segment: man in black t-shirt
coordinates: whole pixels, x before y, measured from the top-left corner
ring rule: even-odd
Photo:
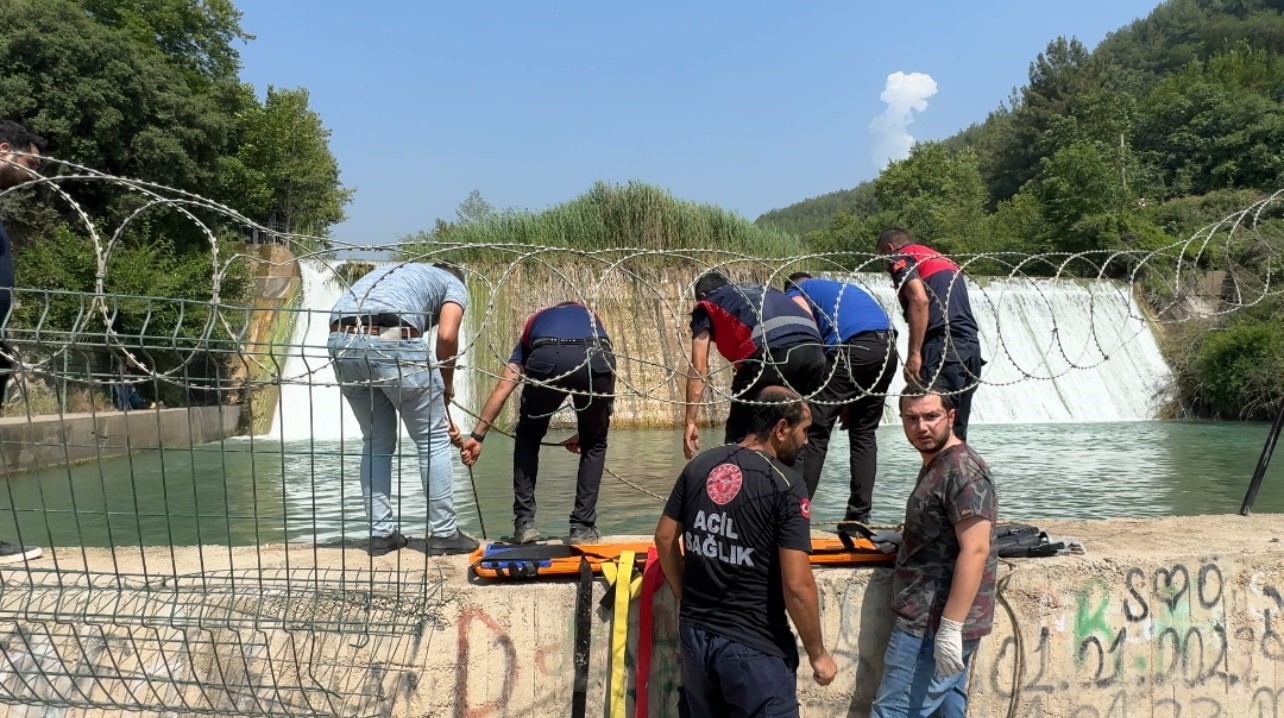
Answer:
[[[741,441],[706,451],[689,462],[675,485],[655,533],[655,545],[668,582],[679,601],[683,687],[678,713],[682,716],[798,716],[796,672],[799,660],[795,638],[784,615],[787,610],[798,630],[818,684],[829,685],[837,669],[823,645],[816,588],[810,565],[810,500],[802,477],[791,467],[805,440],[811,412],[796,392],[784,387],[768,386],[755,395],[748,419],[748,436]]]

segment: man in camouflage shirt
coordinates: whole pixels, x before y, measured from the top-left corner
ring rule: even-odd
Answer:
[[[923,465],[907,504],[904,530],[894,573],[892,609],[898,615],[885,656],[883,678],[872,708],[871,718],[961,718],[966,715],[968,665],[981,637],[991,632],[997,560],[991,550],[997,514],[997,497],[987,464],[951,431],[955,416],[953,397],[930,391],[921,395],[905,395],[900,398],[900,411],[906,437],[922,455]]]

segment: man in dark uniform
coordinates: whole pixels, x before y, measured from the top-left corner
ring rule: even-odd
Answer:
[[[667,581],[679,602],[683,688],[679,703],[680,717],[798,716],[796,671],[799,663],[796,640],[785,617],[786,610],[798,630],[818,685],[829,685],[837,670],[823,643],[817,592],[810,564],[810,500],[792,464],[805,441],[810,412],[796,391],[774,385],[752,395],[745,436],[740,442],[708,450],[689,463],[674,486],[653,538]]]
[[[907,230],[890,226],[879,235],[877,247],[879,254],[894,255],[887,263],[909,328],[908,345],[904,373],[911,390],[931,386],[956,395],[954,435],[966,442],[972,399],[980,380],[983,361],[979,344],[977,326],[970,303],[965,277],[957,265],[933,249],[915,242]]]
[[[982,637],[991,632],[995,599],[997,559],[992,551],[998,508],[997,494],[986,462],[952,433],[955,409],[952,396],[931,390],[924,394],[901,396],[900,410],[905,436],[922,456],[922,467],[907,503],[903,533],[893,576],[892,608],[897,617],[885,655],[883,676],[871,710],[871,718],[965,718],[967,705],[968,665]]]
[[[722,356],[733,363],[736,369],[731,386],[731,405],[726,424],[724,439],[726,443],[738,442],[746,436],[751,405],[739,400],[769,386],[787,386],[806,398],[815,393],[823,382],[826,362],[823,344],[815,322],[809,314],[780,291],[760,284],[733,284],[718,271],[710,271],[699,278],[695,286],[696,304],[691,313],[691,373],[687,381],[684,451],[687,460],[693,458],[700,448],[698,417],[709,369],[709,343],[713,342]]]
[[[0,196],[4,195],[8,190],[36,179],[41,153],[46,148],[46,141],[12,121],[0,119]],[[0,222],[0,332],[7,330],[12,303],[12,290],[15,285],[13,248],[4,226]],[[0,541],[0,564],[21,562],[38,558],[42,555],[42,549]],[[14,366],[10,358],[14,352],[6,343],[0,342],[0,404],[3,403]]]
[[[887,314],[872,296],[855,284],[815,278],[805,272],[791,274],[785,284],[786,294],[814,317],[825,343],[828,360],[825,383],[811,404],[812,422],[802,454],[804,479],[810,495],[814,496],[821,474],[833,425],[842,414],[849,438],[850,493],[844,518],[868,523],[872,504],[872,493],[877,471],[878,450],[876,432],[882,417],[886,393],[896,370],[897,358],[894,334]]]
[[[525,544],[537,540],[535,491],[541,441],[546,435],[551,417],[570,394],[576,412],[578,433],[564,443],[569,450],[580,453],[575,504],[570,517],[570,543],[593,543],[601,540],[596,525],[596,507],[607,447],[607,437],[614,400],[616,362],[610,342],[598,316],[582,304],[566,302],[538,311],[529,317],[502,375],[482,409],[477,425],[460,450],[464,464],[472,466],[481,454],[484,438],[510,395],[525,376],[514,446],[513,469],[515,530],[514,541]]]

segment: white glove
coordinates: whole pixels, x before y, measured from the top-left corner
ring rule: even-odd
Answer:
[[[934,653],[937,675],[941,677],[950,677],[964,670],[963,648],[962,641],[962,624],[942,617],[935,638]]]

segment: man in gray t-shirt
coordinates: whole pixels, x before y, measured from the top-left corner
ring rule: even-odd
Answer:
[[[397,452],[397,418],[398,412],[418,450],[421,476],[428,498],[429,535],[425,543],[429,554],[469,553],[479,545],[457,529],[453,504],[453,485],[450,442],[456,429],[447,422],[446,407],[453,397],[454,359],[458,349],[458,333],[469,298],[461,277],[453,265],[406,263],[374,269],[351,286],[334,305],[330,317],[329,350],[343,395],[350,405],[364,437],[360,471],[362,492],[371,526],[371,554],[380,555],[406,546],[406,539],[395,527],[390,503],[392,458]],[[429,349],[422,338],[435,326],[437,333],[435,351]]]

